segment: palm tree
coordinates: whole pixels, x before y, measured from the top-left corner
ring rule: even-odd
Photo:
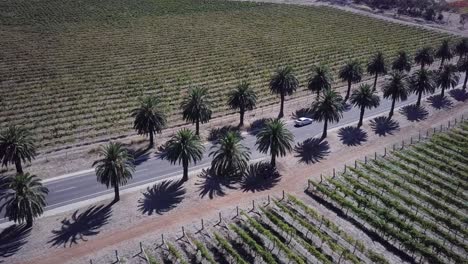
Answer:
[[[441,63],[439,69],[442,69],[446,60],[450,60],[454,57],[453,52],[448,39],[444,40],[443,40],[441,44],[437,50],[435,54],[435,57],[441,59]]]
[[[162,129],[166,127],[167,121],[165,113],[162,110],[160,104],[160,100],[153,96],[149,96],[140,100],[140,106],[132,110],[131,116],[135,118],[134,123],[134,129],[141,135],[150,135],[150,146],[154,146],[154,133],[161,133]]]
[[[327,132],[328,122],[338,122],[342,115],[344,109],[342,97],[336,91],[330,90],[325,90],[322,94],[319,99],[312,104],[311,110],[316,120],[324,122],[324,130],[321,138],[322,140],[327,137]]]
[[[351,87],[352,83],[356,83],[361,81],[362,76],[363,72],[362,68],[359,62],[355,60],[356,61],[351,61],[346,63],[340,70],[339,72],[339,76],[343,81],[347,81],[348,85],[348,87],[344,102],[346,102],[350,95]]]
[[[23,174],[22,162],[30,161],[35,158],[36,154],[36,149],[31,133],[26,128],[19,126],[10,126],[4,130],[0,134],[0,157],[2,164],[2,166],[6,166],[10,163],[15,164],[16,170],[18,174]]]
[[[436,84],[442,88],[442,90],[440,95],[443,99],[444,95],[445,89],[448,89],[456,87],[456,86],[459,82],[459,78],[460,78],[457,67],[455,65],[449,64],[443,67],[442,71],[441,71],[436,79]]]
[[[421,102],[422,94],[431,93],[435,92],[435,81],[433,72],[429,70],[425,69],[420,69],[415,72],[410,79],[410,83],[409,81],[410,87],[410,91],[418,95],[418,99],[416,104],[419,108]]]
[[[463,90],[466,90],[468,78],[468,57],[465,56],[464,58],[459,61],[457,67],[458,65],[458,70],[465,73],[465,77],[463,86]]]
[[[407,83],[406,78],[406,74],[396,71],[391,73],[390,77],[390,81],[384,85],[383,90],[383,97],[387,99],[391,97],[392,103],[388,118],[391,119],[393,115],[396,101],[403,101],[407,99],[408,93]]]
[[[219,176],[227,174],[234,175],[239,175],[244,172],[248,165],[250,157],[250,149],[241,144],[241,139],[238,134],[232,131],[226,133],[223,137],[218,140],[215,145],[211,147],[212,152],[208,155],[213,157],[211,165],[212,170],[215,174]]]
[[[455,49],[455,51],[457,55],[458,55],[460,60],[462,60],[468,52],[468,38],[463,38],[456,44]]]
[[[207,123],[211,118],[212,112],[211,107],[211,103],[208,96],[208,89],[201,87],[195,87],[190,90],[188,97],[181,103],[181,107],[183,111],[183,119],[191,122],[196,124],[196,135],[199,135],[199,129],[200,123]]]
[[[266,154],[270,151],[271,159],[271,166],[276,168],[276,158],[285,156],[285,155],[293,150],[294,136],[287,128],[284,122],[280,120],[269,120],[265,125],[259,132],[256,136],[256,145],[259,152]]]
[[[132,178],[132,174],[134,171],[135,167],[133,158],[123,146],[121,143],[111,142],[109,144],[101,147],[98,153],[101,158],[93,163],[97,177],[97,181],[104,185],[108,188],[113,186],[115,194],[114,202],[120,201],[119,190],[119,186],[122,186],[126,184],[128,180]]]
[[[414,59],[417,64],[421,65],[421,69],[425,69],[424,68],[427,64],[428,66],[432,64],[434,61],[434,50],[430,47],[424,47],[415,52],[416,53]]]
[[[367,72],[372,75],[375,75],[373,90],[376,90],[376,86],[379,73],[380,74],[386,74],[387,72],[386,66],[385,59],[382,52],[378,52],[371,58],[367,66]]]
[[[405,51],[400,51],[395,59],[392,64],[392,70],[399,71],[403,71],[410,72],[412,66],[411,63],[411,59],[407,54]]]
[[[318,99],[321,91],[331,89],[331,85],[333,81],[332,75],[331,75],[329,70],[326,66],[322,65],[318,65],[320,66],[314,66],[312,69],[313,72],[308,81],[308,89],[312,91],[317,93],[317,101]]]
[[[351,96],[351,103],[355,106],[360,108],[360,118],[357,127],[359,128],[362,124],[365,111],[366,108],[369,109],[376,107],[378,107],[380,102],[380,98],[379,97],[369,84],[361,84],[358,89],[354,90]]]
[[[6,186],[8,190],[0,194],[0,200],[6,199],[2,206],[0,206],[0,211],[5,211],[5,216],[9,218],[10,221],[14,221],[20,223],[26,222],[26,227],[29,228],[33,226],[33,219],[41,215],[46,204],[45,198],[48,193],[48,188],[43,186],[41,180],[37,177],[28,173],[24,174],[19,174],[14,177],[10,177],[6,178]]]
[[[228,94],[228,104],[230,108],[236,110],[238,109],[240,114],[240,120],[239,127],[242,127],[244,124],[244,117],[245,111],[249,110],[253,110],[256,104],[257,98],[255,91],[251,88],[249,82],[241,82],[237,87]]]
[[[199,136],[195,135],[190,129],[183,128],[166,143],[160,156],[161,159],[169,160],[173,164],[178,163],[183,165],[183,176],[182,181],[188,181],[188,168],[189,164],[193,162],[195,164],[202,159],[205,148],[200,139]]]
[[[269,85],[271,92],[275,94],[279,94],[281,99],[280,111],[278,117],[278,118],[282,118],[284,115],[284,101],[286,95],[291,95],[295,92],[298,87],[299,83],[293,72],[292,67],[288,66],[283,67],[279,67],[271,78]]]

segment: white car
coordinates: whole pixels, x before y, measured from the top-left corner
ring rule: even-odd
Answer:
[[[305,117],[301,117],[299,118],[293,122],[296,124],[294,125],[298,127],[307,125],[312,123],[314,121],[310,118]]]

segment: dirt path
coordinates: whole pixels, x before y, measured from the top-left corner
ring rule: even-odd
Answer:
[[[282,176],[281,181],[268,190],[261,192],[248,192],[235,185],[231,189],[213,184],[209,185],[211,192],[202,195],[206,182],[194,175],[183,185],[179,201],[169,193],[159,192],[150,198],[150,205],[162,200],[172,204],[162,208],[145,208],[145,196],[140,192],[125,195],[120,202],[112,207],[111,216],[101,225],[92,230],[95,234],[83,234],[75,236],[76,243],[70,243],[72,237],[67,233],[74,232],[79,228],[88,228],[79,217],[73,218],[70,213],[39,219],[35,225],[31,235],[22,249],[9,259],[9,263],[61,263],[66,260],[70,263],[89,263],[89,259],[93,259],[95,263],[108,263],[114,260],[113,250],[119,249],[120,255],[130,258],[139,251],[138,244],[142,240],[148,247],[158,244],[161,233],[176,235],[180,233],[180,226],[195,228],[200,225],[198,220],[202,218],[216,222],[218,212],[222,212],[226,219],[234,214],[236,205],[245,208],[251,207],[251,200],[265,199],[268,194],[279,196],[284,191],[309,199],[303,193],[308,179],[312,177],[319,178],[321,173],[330,175],[333,168],[342,169],[345,164],[352,165],[355,159],[363,159],[364,155],[373,156],[374,151],[382,153],[384,147],[400,142],[429,128],[446,124],[449,119],[468,114],[468,109],[466,103],[454,101],[450,109],[437,110],[425,103],[425,107],[428,111],[426,119],[418,122],[412,122],[400,113],[396,113],[395,120],[399,125],[399,130],[394,130],[385,136],[380,136],[374,133],[367,120],[362,128],[367,134],[367,140],[360,145],[346,147],[339,138],[337,129],[330,131],[327,140],[329,147],[323,150],[323,159],[318,158],[314,164],[299,163],[294,154],[279,160],[278,168]],[[352,229],[348,224],[339,222],[343,228]],[[324,211],[330,217],[335,217],[332,212]],[[380,245],[374,244],[379,251],[384,251]],[[79,216],[85,209],[76,212]],[[55,246],[51,245],[56,241],[60,242]],[[51,234],[51,230],[56,230],[56,234]],[[67,221],[72,225],[67,225]],[[77,221],[80,225],[76,226]]]

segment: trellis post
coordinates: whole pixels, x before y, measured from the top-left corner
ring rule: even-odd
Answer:
[[[115,252],[116,262],[119,263],[120,262],[120,258],[118,252],[118,250],[115,250]]]

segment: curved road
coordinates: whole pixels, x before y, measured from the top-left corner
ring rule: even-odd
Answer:
[[[46,210],[49,210],[79,202],[107,194],[112,193],[113,189],[107,189],[104,185],[97,183],[94,171],[88,171],[77,175],[48,181],[44,184],[49,188]],[[127,185],[121,188],[122,190],[153,182],[182,174],[182,167],[178,165],[172,165],[168,162],[155,157],[145,160],[140,160],[136,168],[133,178],[129,181]],[[296,142],[301,142],[309,138],[321,135],[323,127],[322,123],[315,122],[312,124],[302,127],[293,127],[293,121],[288,121],[287,126],[294,134]],[[353,108],[343,113],[343,118],[337,123],[329,124],[329,129],[357,122],[359,118],[359,109]],[[244,134],[243,144],[251,149],[251,160],[263,158],[268,156],[258,152],[255,147],[256,136],[249,134]],[[389,111],[391,105],[391,101],[381,98],[380,107],[365,111],[365,118],[375,116]],[[209,166],[211,159],[208,155],[212,143],[205,143],[206,150],[205,154],[201,162],[191,166],[189,169],[191,171]],[[411,95],[405,102],[397,102],[396,108],[416,102],[417,96]],[[6,218],[2,218],[0,223],[6,222]]]

